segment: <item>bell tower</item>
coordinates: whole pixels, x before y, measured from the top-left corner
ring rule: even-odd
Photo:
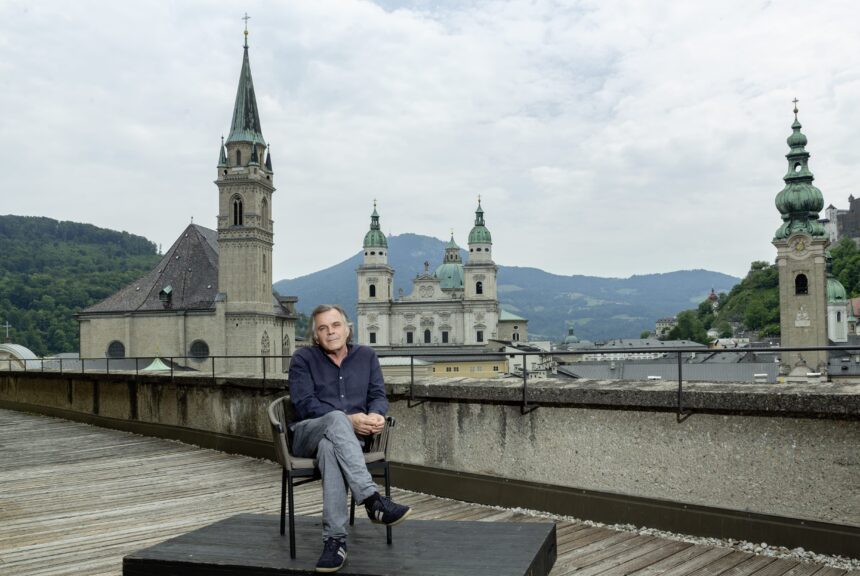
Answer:
[[[469,234],[468,239],[469,252],[468,261],[464,266],[464,343],[471,345],[485,345],[489,339],[497,337],[499,312],[496,287],[497,267],[492,258],[492,238],[484,220],[484,214],[479,197],[475,217],[474,225]]]
[[[357,318],[357,339],[359,343],[375,346],[390,346],[390,320],[394,270],[388,265],[388,251],[387,240],[380,227],[375,201],[371,219],[370,228],[365,236],[363,244],[363,262],[356,270],[358,287]]]
[[[262,133],[250,67],[246,27],[243,59],[229,134],[225,142],[221,142],[216,183],[219,193],[218,237],[219,253],[219,292],[226,296],[226,313],[272,313],[272,269],[273,223],[271,219],[272,197],[274,192],[271,156]]]
[[[824,205],[822,192],[812,184],[814,178],[808,167],[809,153],[804,149],[808,139],[802,133],[795,98],[794,119],[791,135],[786,139],[791,151],[786,155],[789,169],[784,177],[785,186],[776,197],[775,203],[784,223],[776,231],[773,243],[776,248],[779,283],[781,347],[828,346],[827,319],[827,292],[826,251],[829,241],[823,225],[817,219]],[[782,352],[780,374],[805,379],[808,372],[826,372],[828,354],[824,351]]]

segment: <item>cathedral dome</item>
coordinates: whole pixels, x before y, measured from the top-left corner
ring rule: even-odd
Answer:
[[[434,274],[439,280],[441,289],[462,289],[464,285],[464,269],[462,263],[454,262],[445,262],[436,268]]]
[[[376,203],[374,200],[374,208],[371,217],[371,225],[369,230],[364,237],[363,247],[366,249],[371,248],[387,248],[387,240],[384,234],[380,229],[379,218],[376,208]]]
[[[473,244],[477,243],[490,244],[492,243],[491,235],[484,222],[484,213],[479,200],[478,206],[476,212],[475,224],[468,237],[468,243]]]
[[[839,280],[831,276],[827,280],[827,299],[828,303],[843,303],[848,301],[846,290]]]
[[[574,328],[568,328],[568,335],[564,339],[564,344],[575,344],[580,342],[580,340],[574,333]]]
[[[363,246],[365,248],[387,248],[387,240],[383,232],[379,230],[370,229],[365,236]]]

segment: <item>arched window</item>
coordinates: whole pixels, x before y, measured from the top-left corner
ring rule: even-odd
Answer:
[[[242,165],[241,154],[241,150],[237,149],[236,152],[236,164],[237,166],[241,166]]]
[[[429,329],[425,329],[424,332],[424,343],[429,344],[431,341],[431,332]]]
[[[376,288],[375,284],[371,284],[369,287],[369,297],[371,298],[375,298],[376,296]]]
[[[476,294],[480,295],[483,294],[483,285],[481,281],[477,281],[475,285],[475,290]]]
[[[515,341],[519,341],[520,337],[518,332],[514,332],[512,336],[512,340]]]
[[[125,347],[123,343],[119,341],[115,340],[109,343],[106,356],[109,358],[125,358]]]
[[[267,272],[267,262],[266,255],[264,254],[262,254],[262,270],[264,274]]]
[[[262,217],[261,227],[266,230],[269,230],[270,226],[270,221],[269,208],[267,200],[263,197],[261,204],[261,219]]]
[[[837,322],[841,322],[841,312],[839,311],[837,311],[836,316],[836,320]]]
[[[233,226],[243,226],[243,203],[241,197],[235,195],[232,200],[232,216]]]
[[[806,275],[802,274],[798,274],[795,279],[795,294],[800,295],[804,295],[808,294],[808,281]]]
[[[191,343],[190,350],[190,356],[195,359],[202,360],[208,358],[210,353],[209,346],[205,341],[201,340],[196,340]]]

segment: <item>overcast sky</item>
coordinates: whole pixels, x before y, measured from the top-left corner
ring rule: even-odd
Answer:
[[[772,200],[782,188],[793,98],[797,97],[814,175],[827,203],[846,208],[860,165],[860,3],[788,1],[470,2],[319,0],[225,2],[197,0],[136,2],[0,0],[0,214],[40,215],[142,234],[167,249],[190,221],[215,228],[217,211],[216,167],[221,136],[228,133],[242,57],[243,11],[249,12],[250,58],[264,136],[271,145],[277,191],[272,202],[275,225],[274,279],[293,278],[334,264],[359,251],[375,197],[385,233],[415,232],[447,240],[450,230],[464,248],[480,194],[498,264],[539,267],[554,273],[625,277],[635,274],[702,268],[743,276],[752,260],[773,260],[772,235],[781,222]]]

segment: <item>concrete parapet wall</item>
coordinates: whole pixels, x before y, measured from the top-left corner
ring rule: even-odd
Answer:
[[[800,385],[708,384],[685,385],[682,400],[685,414],[677,417],[677,386],[665,383],[576,382],[547,380],[528,387],[528,400],[540,406],[528,414],[521,414],[522,386],[518,380],[459,380],[416,383],[411,392],[424,403],[408,407],[409,385],[398,380],[388,383],[392,414],[399,419],[391,459],[406,464],[600,492],[860,527],[860,386],[841,384]],[[200,430],[222,435],[269,441],[270,433],[265,408],[270,401],[286,393],[282,383],[264,385],[260,379],[220,380],[196,376],[153,376],[0,372],[0,402],[7,406],[50,407],[71,412]]]

